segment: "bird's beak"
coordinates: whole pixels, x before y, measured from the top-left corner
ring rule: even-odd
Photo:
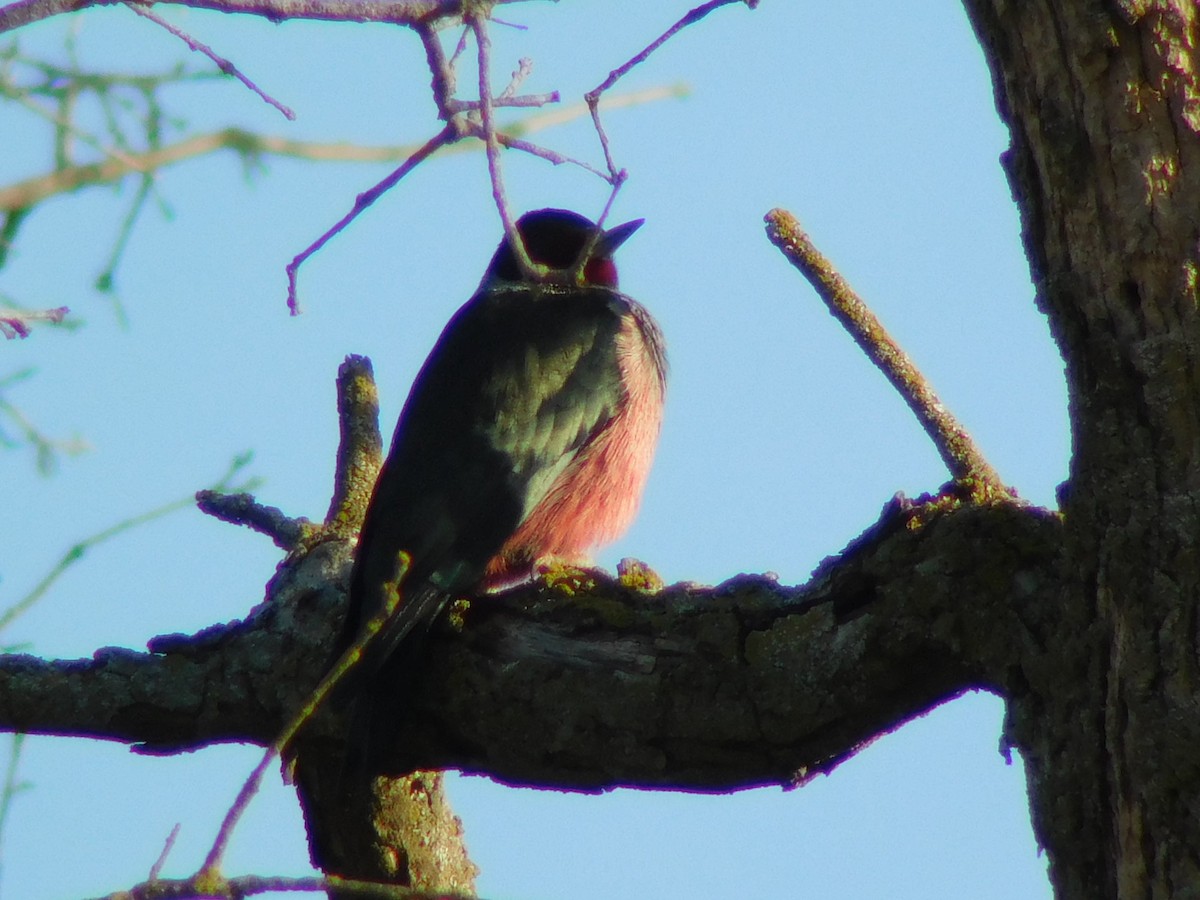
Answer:
[[[643,225],[645,219],[637,219],[632,221],[616,226],[604,232],[601,236],[592,255],[592,258],[600,258],[609,257],[637,230]]]

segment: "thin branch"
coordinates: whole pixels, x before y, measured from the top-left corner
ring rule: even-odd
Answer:
[[[101,140],[78,128],[60,111],[48,110],[27,96],[8,88],[5,95],[30,112],[54,125],[56,129],[56,166],[60,166],[66,157],[67,151],[64,141],[68,138],[73,138],[89,146],[114,161],[129,165],[131,157],[119,149],[105,145]]]
[[[505,106],[516,97],[516,92],[532,73],[533,67],[533,60],[528,57],[521,57],[518,62],[518,68],[512,72],[510,83],[502,93],[494,99],[493,106]],[[558,102],[559,98],[557,90],[550,95],[544,95],[550,98],[546,102]]]
[[[418,165],[440,148],[459,139],[459,134],[452,125],[448,124],[445,128],[412,154],[404,163],[370,189],[358,195],[351,210],[290,262],[286,268],[288,280],[287,300],[292,316],[300,313],[296,289],[297,273],[300,266],[334,236],[342,231],[356,218]]]
[[[18,406],[0,395],[0,420],[7,418],[21,431],[24,441],[34,448],[38,470],[43,474],[49,474],[54,471],[59,453],[73,456],[81,454],[91,449],[87,442],[77,437],[67,438],[56,438],[44,433],[34,421]],[[0,444],[9,447],[19,446],[17,442],[8,438],[0,428]],[[19,378],[32,370],[27,369],[15,374]]]
[[[5,772],[3,787],[0,791],[0,841],[2,841],[11,812],[14,798],[30,785],[19,777],[19,767],[24,744],[25,735],[21,733],[12,734],[10,745],[10,753]],[[0,875],[2,875],[2,866],[0,866]]]
[[[55,308],[42,310],[22,310],[6,309],[0,310],[0,331],[7,339],[24,338],[30,334],[30,322],[48,322],[54,324],[59,324],[69,312],[69,308],[65,306]]]
[[[984,493],[1008,494],[998,473],[991,467],[966,430],[944,406],[923,375],[828,259],[821,254],[794,216],[782,209],[774,209],[765,216],[768,237],[809,281],[833,314],[899,393],[917,417],[956,481],[981,488]]]
[[[227,13],[238,13],[256,16],[275,22],[291,19],[350,22],[373,22],[412,26],[456,17],[461,9],[461,0],[373,0],[369,3],[347,3],[343,0],[158,0],[164,3]],[[0,8],[0,34],[42,20],[96,6],[112,5],[123,0],[18,0]],[[516,0],[496,0],[501,4]]]
[[[181,829],[181,825],[177,822],[172,828],[165,841],[162,851],[151,868],[148,875],[148,881],[153,882],[157,881],[163,867],[171,851],[174,847]]]
[[[223,858],[235,828],[259,789],[265,773],[274,761],[285,754],[296,735],[312,718],[317,710],[335,688],[359,662],[366,648],[389,620],[401,601],[400,589],[411,563],[411,557],[402,550],[397,556],[394,574],[384,593],[385,599],[382,609],[369,619],[359,636],[324,675],[299,710],[290,715],[287,725],[267,748],[261,760],[243,784],[234,802],[224,817],[215,839],[197,876],[197,880],[208,878],[218,878]]]
[[[684,28],[702,19],[717,8],[736,2],[743,3],[751,9],[756,9],[759,0],[711,0],[689,11],[649,45],[618,68],[611,71],[605,80],[594,89],[585,94],[585,100],[589,108],[602,148],[611,178],[615,180],[619,178],[619,171],[611,155],[608,138],[600,119],[599,110],[599,101],[602,95],[627,73],[646,59],[668,40]]]
[[[500,147],[496,134],[490,79],[490,40],[487,30],[486,17],[480,11],[474,11],[465,17],[475,37],[477,48],[478,84],[481,118],[489,172],[493,195],[503,226],[503,230],[509,245],[513,250],[522,273],[531,280],[538,280],[543,273],[529,256],[508,205],[500,160]]]
[[[245,492],[233,493],[224,493],[214,490],[201,490],[195,494],[194,501],[200,511],[227,523],[244,526],[270,537],[277,546],[284,550],[293,550],[317,527],[305,518],[290,518],[277,508],[259,504],[251,494]]]
[[[609,181],[608,175],[586,162],[502,132],[498,132],[495,139],[503,148],[518,150],[545,160],[555,166],[565,164],[575,165],[604,180]],[[486,133],[482,123],[470,119],[466,124],[466,134],[478,138],[486,148]],[[473,149],[470,143],[456,145],[459,150]]]
[[[338,876],[307,876],[299,877],[250,875],[227,878],[197,875],[186,879],[152,879],[105,896],[96,900],[193,900],[198,897],[232,900],[274,892],[303,893],[344,892],[359,897],[383,900],[478,900],[478,898],[441,891],[431,892],[394,885],[343,878]]]
[[[626,170],[621,170],[611,181],[611,188],[609,196],[592,232],[580,253],[578,258],[569,275],[569,280],[578,284],[583,277],[583,273],[596,245],[604,233],[603,228],[616,198],[622,187],[627,177]]]
[[[437,29],[431,25],[422,24],[415,27],[425,49],[427,64],[432,74],[431,86],[435,102],[442,120],[448,123],[453,115],[450,109],[457,86],[457,79],[453,60],[447,60]],[[464,42],[467,32],[465,28],[462,36]]]
[[[134,227],[154,188],[154,180],[153,173],[142,173],[137,190],[118,231],[117,236],[105,266],[94,282],[96,289],[102,293],[111,295],[118,321],[125,328],[128,324],[128,319],[114,288],[117,269],[132,236]]]
[[[0,614],[0,632],[40,600],[63,573],[91,549],[127,531],[178,510],[188,508],[194,501],[190,495],[128,518],[74,544],[31,591],[20,600]],[[250,454],[243,454],[232,461],[230,467],[216,485],[216,489],[226,489],[236,474],[248,464],[252,458]]]
[[[21,226],[32,210],[28,207],[5,210],[3,223],[0,227],[0,268],[3,268],[7,261],[9,252],[13,245]]]
[[[560,102],[560,95],[558,90],[543,94],[525,95],[495,98],[492,104],[493,108],[518,108],[541,107],[547,104]],[[479,101],[451,99],[448,104],[448,108],[455,114],[463,112],[479,110],[482,105]]]
[[[156,14],[149,6],[135,0],[126,0],[125,5],[135,13],[155,23],[183,41],[192,51],[201,53],[213,61],[222,73],[233,76],[265,102],[275,108],[290,121],[294,121],[296,117],[294,111],[266,93],[239,70],[233,62],[219,55],[209,46],[201,42]]]
[[[202,880],[206,882],[221,880],[219,874],[222,861],[233,831],[251,801],[258,791],[267,768],[274,762],[278,755],[276,745],[272,744],[241,787],[235,800],[223,819],[215,839],[196,877],[198,881]]]

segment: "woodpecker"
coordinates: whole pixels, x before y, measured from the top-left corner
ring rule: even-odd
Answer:
[[[452,598],[522,581],[544,560],[580,561],[627,530],[637,511],[660,431],[666,378],[665,346],[658,325],[643,306],[618,291],[614,251],[644,222],[639,219],[602,232],[586,217],[562,209],[542,209],[523,215],[516,224],[530,259],[550,269],[545,279],[526,277],[507,238],[497,249],[474,296],[450,319],[416,378],[402,411],[364,519],[352,572],[348,611],[339,646],[348,647],[371,619],[387,608],[388,584],[394,585],[398,553],[407,552],[410,564],[399,586],[399,603],[367,647],[352,681],[371,680],[373,691],[389,692],[388,673],[398,656],[412,657],[420,637]]]

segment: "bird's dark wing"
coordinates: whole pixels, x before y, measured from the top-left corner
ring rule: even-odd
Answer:
[[[384,606],[382,586],[392,577],[400,550],[409,552],[413,563],[401,587],[402,601],[364,655],[357,680],[378,673],[409,633],[427,627],[453,593],[471,589],[479,582],[488,563],[583,446],[611,420],[623,396],[615,339],[632,300],[606,288],[513,285],[482,290],[453,316],[416,379],[401,416],[362,529],[353,572],[348,613],[340,645],[343,650]]]

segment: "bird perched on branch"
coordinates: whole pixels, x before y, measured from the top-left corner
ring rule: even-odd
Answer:
[[[594,549],[621,536],[635,517],[659,434],[664,398],[666,363],[660,329],[643,306],[618,291],[613,253],[643,222],[639,219],[602,232],[585,217],[565,210],[545,209],[524,214],[516,225],[531,260],[549,269],[544,278],[525,275],[507,238],[497,249],[474,296],[453,315],[417,376],[404,407],[365,517],[354,564],[342,650],[354,642],[370,620],[397,603],[368,645],[351,681],[377,691],[391,691],[388,674],[398,656],[410,657],[417,639],[454,596],[523,580],[544,560],[582,561]],[[409,564],[397,586],[397,561],[403,551]]]

